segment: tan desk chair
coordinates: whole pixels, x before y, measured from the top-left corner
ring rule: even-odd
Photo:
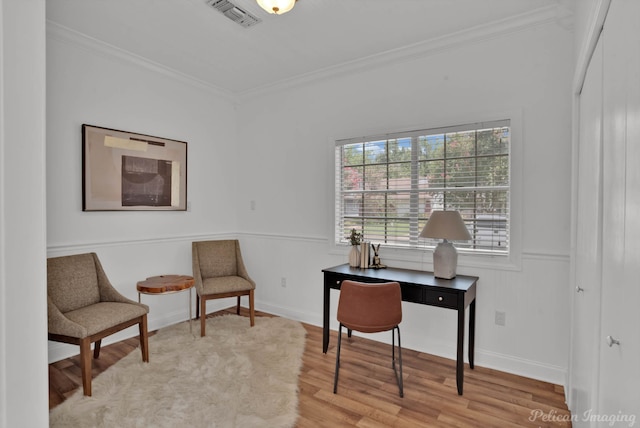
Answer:
[[[92,363],[90,349],[91,343],[95,342],[93,357],[98,359],[102,338],[136,324],[139,325],[140,346],[144,363],[149,361],[147,322],[148,307],[122,296],[110,283],[95,252],[47,259],[48,325],[48,340],[80,345],[80,360],[84,395],[91,396]]]
[[[201,336],[205,336],[206,320],[206,300],[230,297],[237,297],[237,313],[240,314],[240,298],[245,295],[249,296],[250,325],[254,326],[255,311],[254,306],[254,298],[255,282],[250,278],[244,265],[238,240],[216,240],[212,241],[201,241],[192,243],[192,252],[193,274],[197,294],[196,317],[200,317],[201,325]]]
[[[337,315],[339,326],[334,385],[334,393],[337,392],[338,377],[339,373],[342,331],[344,325],[349,331],[353,330],[365,333],[374,333],[392,330],[392,365],[399,389],[399,396],[403,396],[402,360],[399,325],[402,319],[401,290],[399,283],[393,282],[375,284],[371,283],[363,283],[346,280],[341,283]],[[398,334],[398,350],[399,372],[396,368],[395,345],[395,333],[396,329]]]

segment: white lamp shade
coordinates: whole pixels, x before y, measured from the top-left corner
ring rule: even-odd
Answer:
[[[296,0],[257,0],[257,3],[266,11],[273,14],[281,14],[285,13],[289,11],[295,6]]]
[[[470,240],[471,237],[458,211],[433,211],[425,226],[419,236],[425,238],[431,238],[451,240]]]

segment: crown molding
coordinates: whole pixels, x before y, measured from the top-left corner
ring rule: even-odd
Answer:
[[[580,94],[586,77],[587,70],[604,26],[606,17],[612,0],[597,0],[589,19],[583,43],[578,54],[573,80],[574,95]]]
[[[91,37],[50,20],[47,20],[47,39],[52,39],[78,47],[93,54],[99,54],[109,59],[116,59],[127,64],[132,64],[179,81],[181,82],[212,93],[214,95],[219,96],[234,104],[238,103],[238,98],[236,94],[223,88],[181,72],[128,51]]]
[[[322,69],[244,91],[237,93],[242,101],[301,85],[386,65],[420,58],[462,46],[497,38],[536,27],[552,24],[558,24],[567,31],[571,31],[572,14],[563,5],[551,5],[512,17],[490,22],[474,27],[395,49],[390,50]]]
[[[357,59],[290,78],[236,93],[150,60],[146,58],[91,37],[47,19],[47,37],[79,47],[89,52],[101,54],[110,59],[115,58],[127,64],[133,64],[210,92],[235,104],[257,97],[298,86],[328,79],[394,63],[409,61],[466,45],[480,42],[537,27],[556,23],[570,32],[572,16],[566,7],[559,4],[544,7],[512,17],[488,23],[406,46]]]

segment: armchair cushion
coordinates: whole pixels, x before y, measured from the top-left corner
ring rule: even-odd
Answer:
[[[47,259],[48,322],[48,333],[77,338],[85,338],[125,322],[142,316],[148,313],[149,309],[146,305],[138,303],[123,296],[111,285],[95,253],[88,253]]]
[[[238,276],[236,249],[236,242],[231,239],[226,241],[198,242],[198,252],[202,255],[199,259],[200,274],[203,279],[214,277],[221,277]]]
[[[90,336],[108,329],[135,318],[145,315],[148,311],[143,307],[126,303],[110,302],[100,302],[64,314],[66,318],[86,328],[87,335]]]
[[[52,301],[50,297],[48,297],[48,330],[49,334],[63,335],[71,337],[84,338],[88,336],[87,329],[84,327],[66,318],[58,308]]]
[[[98,285],[98,277],[94,260],[91,253],[57,258],[53,260],[48,258],[47,281],[48,295],[54,305],[63,313],[100,302],[100,293]]]
[[[203,281],[203,294],[205,295],[221,293],[231,293],[239,291],[251,290],[255,288],[255,285],[245,279],[238,276],[223,276],[225,277],[209,278],[205,278]]]

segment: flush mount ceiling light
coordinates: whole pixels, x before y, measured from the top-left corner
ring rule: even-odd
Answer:
[[[294,6],[297,0],[257,0],[257,2],[261,8],[268,12],[272,14],[283,14],[291,10]]]

